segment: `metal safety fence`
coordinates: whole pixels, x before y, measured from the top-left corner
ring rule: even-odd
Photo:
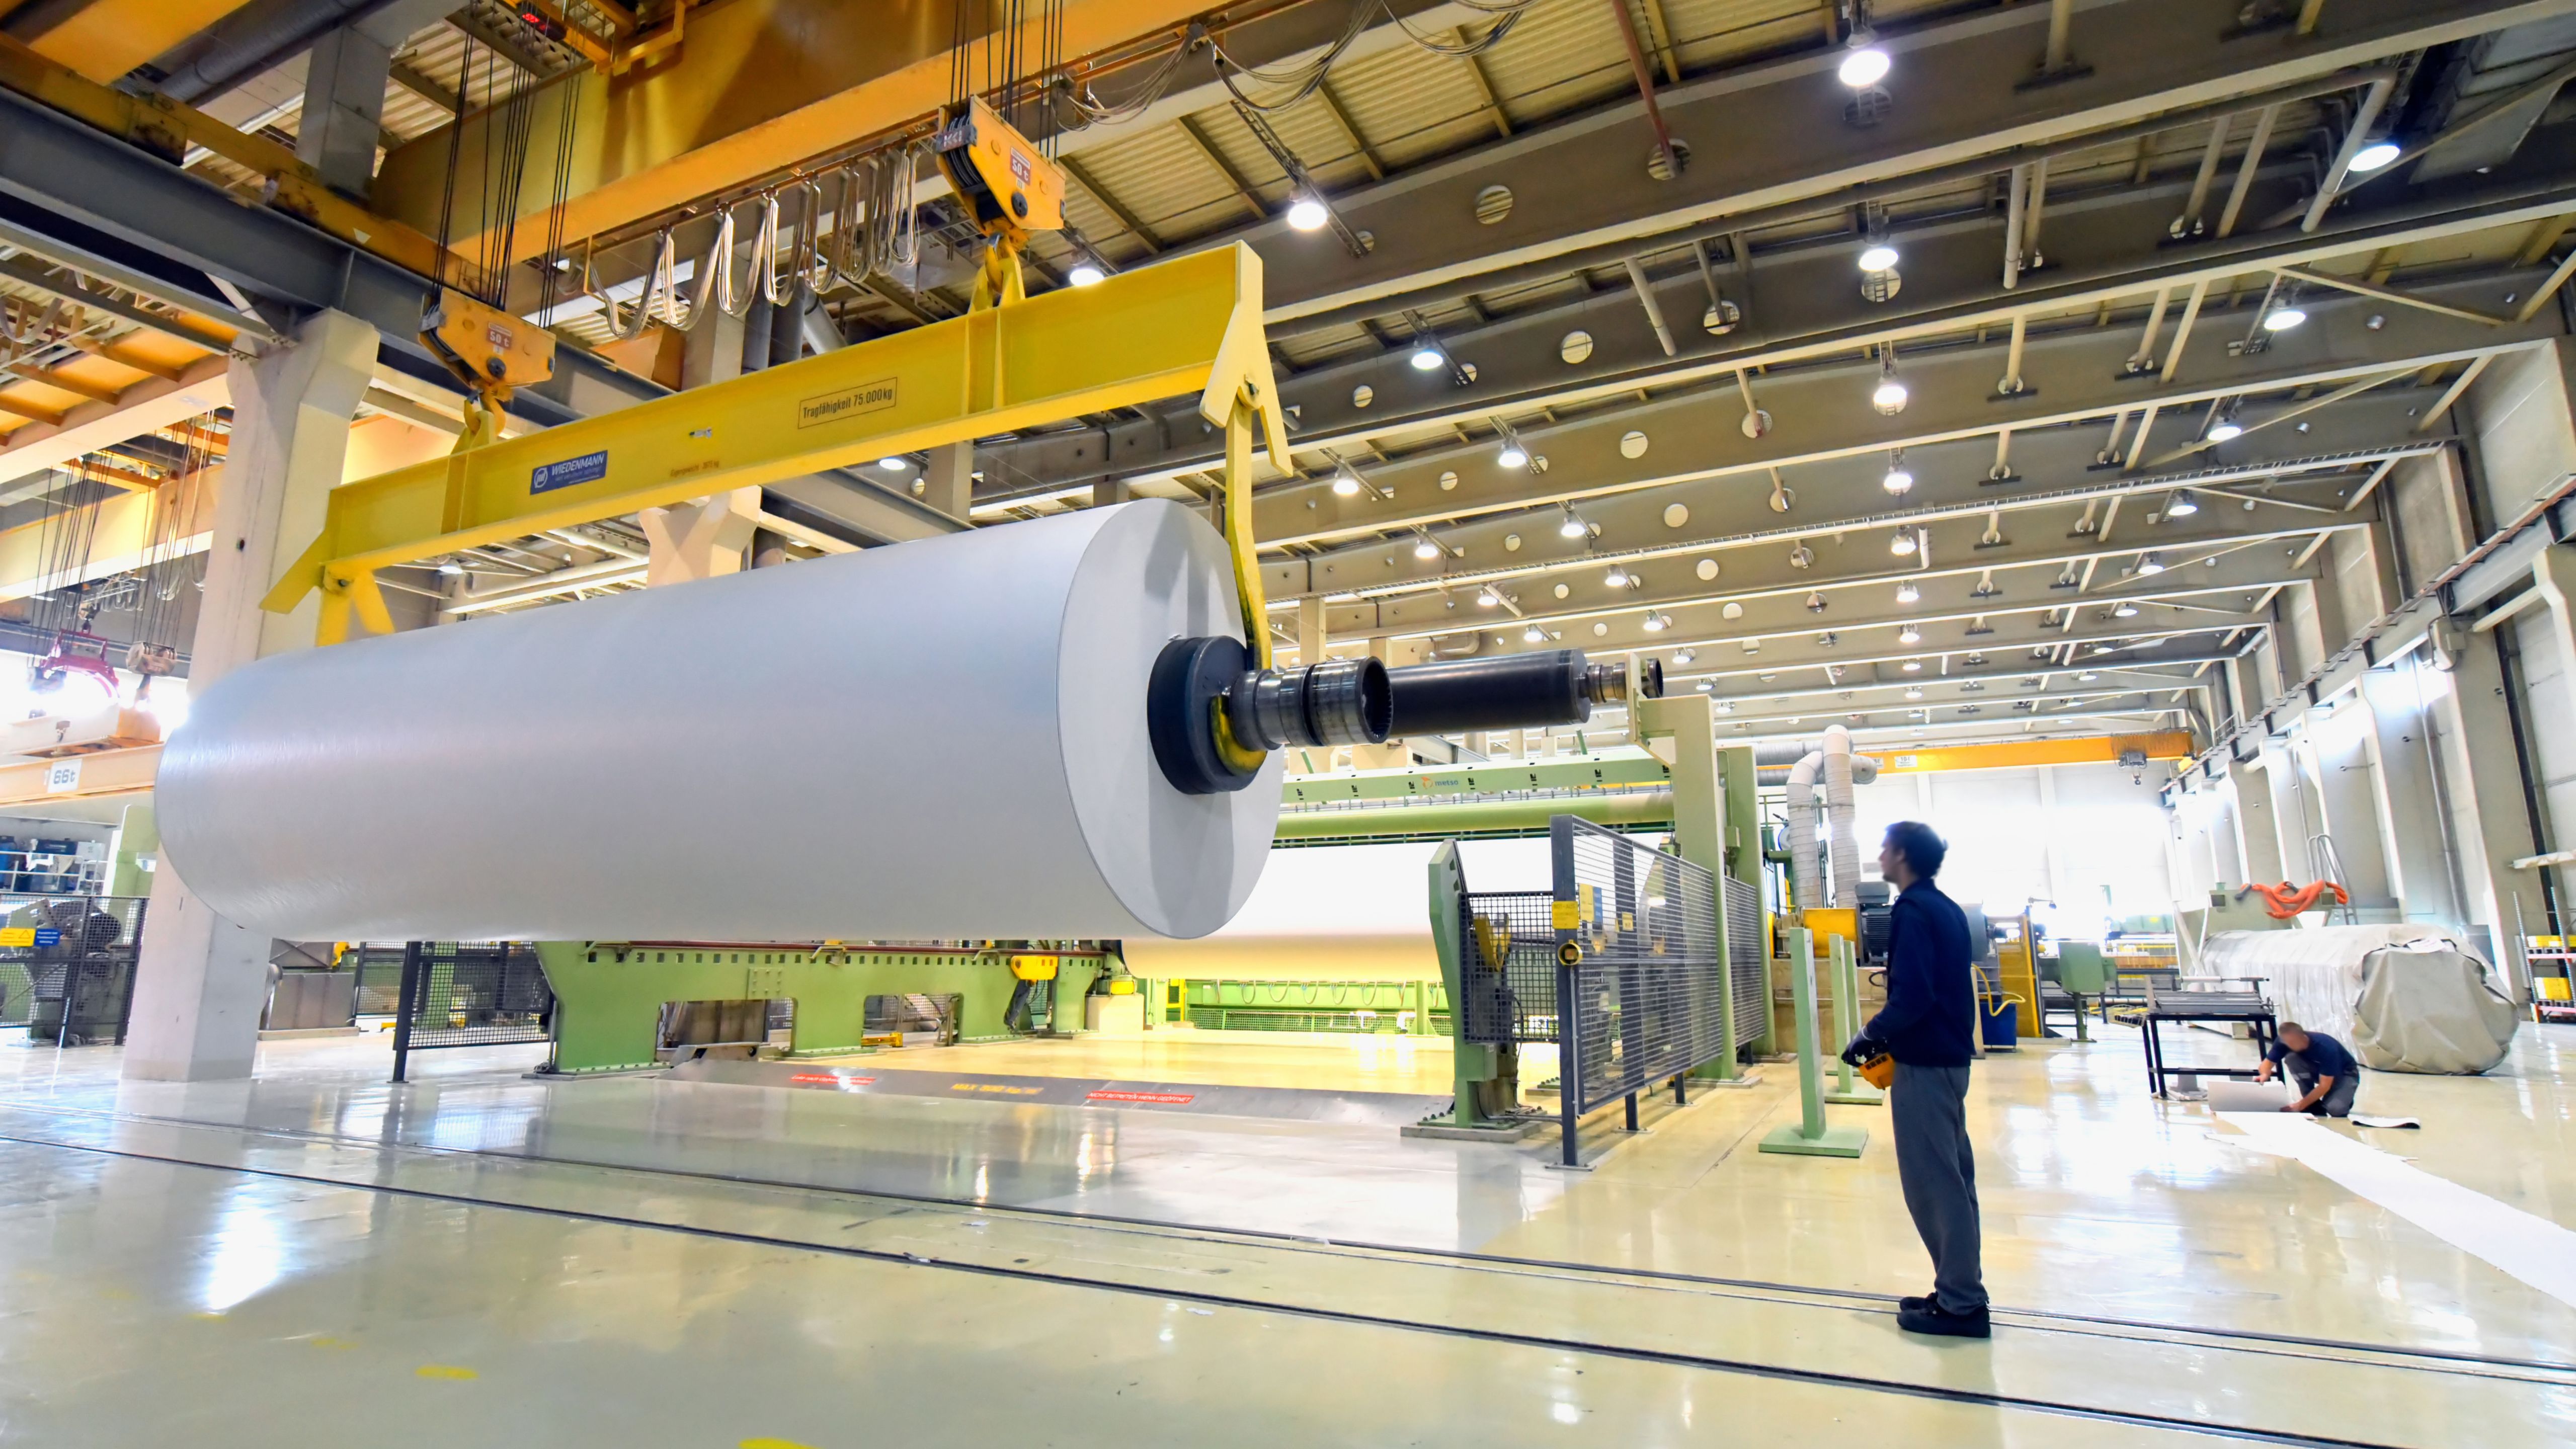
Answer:
[[[146,904],[142,897],[0,895],[0,1022],[27,1025],[26,1043],[68,1046],[123,1043],[130,1014]]]
[[[487,943],[416,942],[404,944],[394,1020],[394,1081],[405,1081],[408,1053],[420,1050],[550,1041],[554,999],[533,946],[527,943]]]
[[[1764,930],[1761,891],[1757,886],[1730,876],[1719,878],[1725,900],[1727,952],[1734,1018],[1734,1040],[1739,1046],[1762,1038],[1769,1025],[1768,945]]]
[[[1637,1094],[1719,1058],[1758,1035],[1763,1009],[1758,895],[1729,891],[1729,922],[1719,920],[1717,880],[1706,869],[1570,815],[1550,822],[1553,887],[1549,892],[1469,892],[1461,899],[1462,1039],[1472,1043],[1552,1043],[1557,1046],[1564,1161],[1576,1165],[1576,1122],[1586,1112],[1625,1097],[1633,1127]]]

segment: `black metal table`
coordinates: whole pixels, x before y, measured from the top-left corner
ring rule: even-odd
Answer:
[[[2165,1079],[2169,1071],[2176,1075],[2257,1079],[2260,1068],[2201,1067],[2167,1068],[2157,1028],[2162,1021],[2186,1024],[2243,1023],[2250,1027],[2258,1052],[2258,1062],[2268,1055],[2277,1038],[2277,1019],[2271,1002],[2258,993],[2233,991],[2151,993],[2149,1003],[2140,1017],[2152,1095],[2160,1099],[2166,1098]]]

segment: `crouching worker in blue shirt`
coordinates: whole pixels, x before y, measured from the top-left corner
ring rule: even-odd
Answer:
[[[2355,1101],[2360,1071],[2357,1061],[2342,1043],[2328,1035],[2306,1031],[2299,1023],[2286,1021],[2279,1024],[2277,1040],[2257,1069],[2257,1082],[2271,1082],[2277,1073],[2285,1073],[2300,1087],[2301,1097],[2279,1110],[2340,1118],[2349,1117]]]
[[[1886,1004],[1843,1053],[1854,1064],[1884,1054],[1895,1060],[1889,1106],[1904,1200],[1936,1268],[1933,1294],[1901,1299],[1899,1327],[1920,1334],[1989,1338],[1988,1301],[1981,1274],[1981,1224],[1964,1113],[1975,1027],[1971,963],[1975,953],[1963,911],[1933,884],[1948,847],[1927,824],[1902,821],[1888,828],[1879,862],[1882,876],[1899,891],[1891,912]]]

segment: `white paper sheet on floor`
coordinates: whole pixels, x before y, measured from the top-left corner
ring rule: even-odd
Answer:
[[[1148,671],[1172,636],[1242,633],[1226,553],[1215,530],[1177,504],[1150,500],[273,657],[215,681],[167,748],[157,790],[166,861],[217,912],[260,933],[293,939],[687,939],[742,940],[1187,937],[1215,929],[1249,896],[1268,849],[1280,800],[1277,756],[1245,791],[1189,797],[1170,787],[1154,762],[1144,722]]]
[[[2562,1302],[2576,1305],[2576,1232],[2415,1167],[2393,1155],[2341,1135],[2301,1115],[2273,1113],[2221,1113],[2219,1118],[2245,1134],[2256,1149],[2295,1159],[2352,1192]]]
[[[1124,944],[1130,969],[1152,978],[1325,981],[1437,980],[1441,973],[1429,925],[1428,867],[1436,842],[1373,842],[1279,849],[1241,911],[1219,931],[1192,942],[1131,936]],[[1553,883],[1548,842],[1545,838],[1460,841],[1461,867],[1469,891],[1547,891]]]
[[[2480,1073],[2501,1061],[2522,1017],[2496,973],[2464,939],[2436,925],[2398,924],[2215,933],[2204,944],[2202,972],[2215,975],[2264,977],[2282,1020],[2294,1020],[2346,1042],[2366,1068],[2425,1073]]]

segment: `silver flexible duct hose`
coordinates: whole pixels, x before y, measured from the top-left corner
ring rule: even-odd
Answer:
[[[1854,819],[1852,746],[1848,730],[1839,724],[1826,728],[1822,749],[1826,825],[1832,869],[1832,904],[1839,909],[1854,908],[1858,903],[1856,888],[1859,863]]]
[[[1819,833],[1819,805],[1814,786],[1826,760],[1821,750],[1807,753],[1790,768],[1786,785],[1786,822],[1791,863],[1791,903],[1798,911],[1823,904],[1819,896],[1823,881]]]

